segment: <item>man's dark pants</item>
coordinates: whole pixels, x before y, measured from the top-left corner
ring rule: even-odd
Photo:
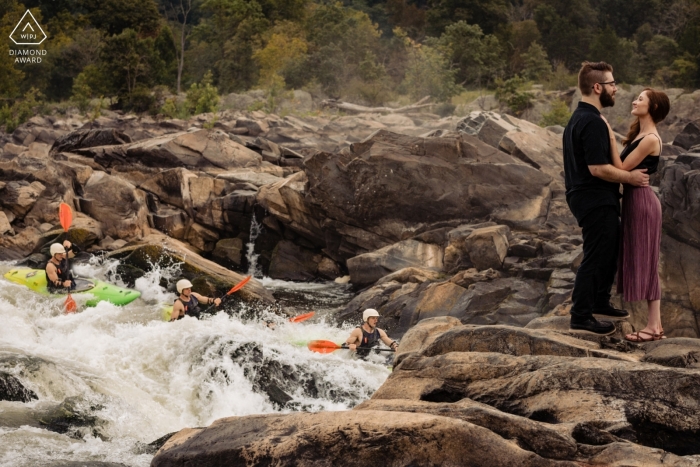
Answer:
[[[577,272],[572,296],[571,321],[576,324],[590,319],[594,310],[608,307],[611,289],[617,268],[620,224],[618,210],[613,206],[601,206],[588,213],[581,222],[583,238],[583,260]]]

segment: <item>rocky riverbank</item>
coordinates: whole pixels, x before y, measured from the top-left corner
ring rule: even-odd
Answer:
[[[400,465],[458,464],[467,459],[483,465],[571,465],[576,461],[619,466],[633,458],[639,464],[696,465],[697,407],[698,350],[689,338],[699,337],[700,295],[700,121],[680,115],[668,126],[660,170],[652,181],[664,209],[661,270],[662,314],[667,341],[644,347],[623,343],[620,335],[642,326],[646,319],[645,304],[630,304],[632,319],[620,323],[617,336],[592,340],[569,334],[566,323],[571,290],[581,254],[581,234],[564,201],[560,127],[545,129],[507,115],[477,111],[462,119],[421,113],[322,117],[282,117],[256,112],[222,112],[209,130],[211,115],[183,121],[111,115],[86,123],[76,118],[35,117],[6,138],[0,157],[0,260],[28,258],[31,264],[41,264],[47,244],[63,237],[56,218],[58,203],[69,202],[78,214],[68,237],[89,252],[101,252],[120,261],[120,276],[129,283],[159,264],[183,263],[182,272],[206,292],[224,290],[249,267],[244,246],[253,238],[263,273],[282,280],[333,280],[347,275],[359,294],[336,318],[354,323],[367,306],[380,310],[383,326],[393,338],[403,337],[398,365],[390,378],[369,401],[343,414],[303,414],[225,419],[208,428],[180,432],[163,447],[153,465],[182,465],[195,459],[222,466],[243,458],[250,465],[308,459],[307,465],[335,460],[363,465],[380,459]],[[273,296],[258,283],[245,287],[242,299],[270,302]]]

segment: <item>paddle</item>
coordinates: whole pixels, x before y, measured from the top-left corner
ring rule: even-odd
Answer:
[[[325,354],[334,352],[335,350],[344,349],[348,349],[348,346],[341,346],[331,341],[325,340],[313,340],[308,343],[307,346],[311,351]],[[371,348],[370,350],[378,352],[395,352],[391,349],[385,349]]]
[[[293,323],[297,323],[302,322],[308,319],[309,319],[315,315],[315,311],[311,312],[293,317],[292,317],[288,320]]]
[[[241,289],[253,277],[249,275],[242,280],[237,284],[230,289],[226,294],[220,297],[223,303],[223,299]],[[215,307],[217,305],[212,305],[203,311],[205,313],[209,311]]]
[[[72,211],[69,205],[65,203],[60,203],[59,208],[59,219],[62,226],[65,232],[68,232],[70,227],[72,223]],[[69,292],[64,305],[66,313],[71,313],[76,312],[77,308],[77,304]],[[66,256],[67,259],[67,253]]]

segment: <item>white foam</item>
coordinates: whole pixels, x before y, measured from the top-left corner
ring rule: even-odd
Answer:
[[[21,286],[0,279],[0,370],[16,374],[25,386],[37,393],[40,399],[20,406],[30,411],[61,403],[66,397],[78,397],[94,410],[89,414],[100,419],[98,429],[106,442],[87,434],[81,441],[36,427],[3,427],[3,408],[18,402],[0,402],[0,467],[39,465],[49,452],[52,460],[120,462],[132,466],[148,466],[152,457],[135,451],[136,443],[148,443],[167,433],[191,426],[205,426],[222,417],[279,411],[264,393],[254,390],[250,374],[258,369],[253,361],[235,361],[229,356],[246,343],[254,343],[264,356],[301,372],[313,375],[319,394],[315,396],[299,388],[291,394],[295,402],[309,410],[344,410],[366,398],[383,383],[390,372],[382,365],[349,358],[345,350],[323,355],[310,352],[304,344],[315,338],[343,342],[351,329],[330,326],[321,319],[295,324],[282,319],[274,330],[259,322],[243,322],[222,312],[208,319],[196,320],[188,317],[169,324],[160,320],[160,303],[172,303],[174,295],[159,288],[160,278],[174,272],[156,270],[135,282],[144,297],[123,308],[104,302],[75,314],[63,315],[63,300],[43,297]],[[114,264],[94,262],[77,268],[81,276],[103,278]],[[329,290],[330,284],[293,284],[296,288],[311,294],[316,290]],[[335,391],[348,391],[348,396],[339,400],[329,396]],[[7,263],[0,263],[0,275],[13,267]],[[292,284],[275,282],[277,288],[291,288]]]

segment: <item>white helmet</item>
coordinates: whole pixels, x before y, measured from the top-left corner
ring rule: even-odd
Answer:
[[[50,252],[51,256],[53,256],[57,254],[63,254],[67,253],[63,245],[59,243],[55,243],[50,246]]]
[[[366,309],[363,313],[363,321],[365,322],[371,317],[378,317],[380,316],[377,310],[373,309]]]
[[[182,293],[183,290],[187,288],[191,288],[193,287],[192,283],[188,280],[186,279],[182,279],[177,282],[176,286],[178,293]]]

